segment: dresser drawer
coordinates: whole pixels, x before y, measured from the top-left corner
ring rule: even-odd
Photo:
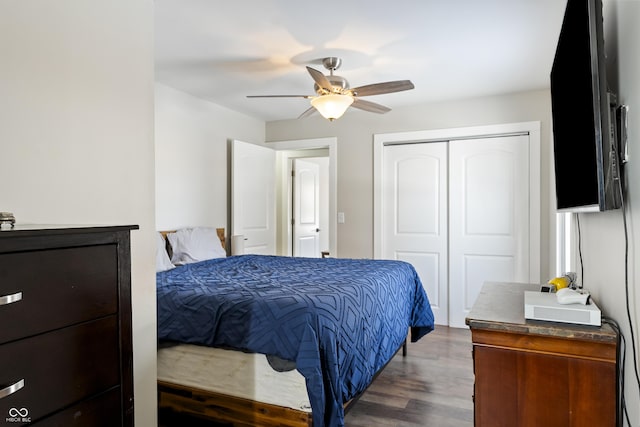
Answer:
[[[13,408],[26,410],[33,421],[37,420],[88,397],[96,395],[119,384],[120,370],[118,328],[117,316],[113,315],[101,319],[72,326],[52,332],[13,342],[0,346],[0,387],[4,388],[10,385],[23,382],[23,387],[0,399],[0,413],[4,417]]]
[[[13,340],[111,314],[117,312],[118,278],[117,245],[99,245],[84,247],[12,253],[0,255],[0,326],[0,344]]]
[[[115,427],[122,425],[120,401],[121,403],[121,390],[119,386],[100,395],[82,402],[49,417],[30,425],[37,427]]]

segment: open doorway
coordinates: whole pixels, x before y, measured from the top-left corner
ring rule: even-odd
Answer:
[[[317,227],[322,234],[320,241],[320,250],[327,252],[332,256],[337,256],[337,138],[327,138],[274,142],[263,145],[257,145],[235,140],[231,141],[230,229],[233,236],[245,239],[244,249],[249,253],[258,253],[276,255],[293,255],[293,231],[292,227],[293,189],[291,175],[293,158],[320,158],[327,162],[324,184],[319,192],[322,199],[318,203],[328,212],[319,216],[325,218],[324,225]]]
[[[324,252],[333,257],[337,254],[337,138],[324,138],[275,142],[267,144],[276,150],[277,180],[276,196],[277,204],[277,237],[276,241],[277,253],[282,255],[305,256],[305,251],[313,240],[307,238],[303,244],[309,244],[300,251],[295,248],[294,212],[295,202],[292,174],[296,162],[318,162],[320,174],[318,178],[319,184],[318,196],[319,216],[320,226],[313,228],[309,228],[308,233],[319,227],[318,237],[320,253]],[[315,179],[304,176],[306,182],[302,186],[308,188]],[[311,192],[307,190],[305,197],[310,197]],[[299,231],[297,236],[302,236]],[[298,183],[304,180],[299,179]]]

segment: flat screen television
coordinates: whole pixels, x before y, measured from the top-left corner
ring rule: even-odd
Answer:
[[[603,211],[621,207],[621,199],[617,179],[620,173],[620,166],[615,134],[615,95],[609,92],[606,75],[606,59],[604,47],[602,1],[598,0],[568,0],[550,77],[552,108],[556,197],[557,211],[574,212]]]

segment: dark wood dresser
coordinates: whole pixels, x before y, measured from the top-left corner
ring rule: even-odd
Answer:
[[[133,395],[130,234],[137,226],[17,226],[13,229],[2,227],[0,234],[0,418],[7,426],[28,424],[41,427],[99,427],[134,426]]]
[[[600,327],[561,323],[524,320],[524,291],[540,290],[540,285],[508,283],[486,283],[466,320],[472,335],[475,382],[474,395],[475,427],[530,427],[543,426],[548,427],[617,426],[619,417],[617,363],[618,335],[608,323]]]

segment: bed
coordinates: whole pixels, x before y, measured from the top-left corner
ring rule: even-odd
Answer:
[[[196,256],[184,265],[157,273],[159,360],[159,407],[229,421],[236,425],[288,425],[343,426],[345,405],[360,395],[403,344],[410,330],[410,340],[416,341],[433,330],[433,314],[419,278],[411,265],[400,261],[326,258],[301,258],[255,255],[242,255],[201,260]],[[232,368],[245,372],[247,366],[256,368],[258,359],[279,371],[293,370],[298,386],[284,386],[295,390],[303,380],[308,404],[299,399],[287,406],[206,386],[206,370],[193,367],[207,360],[207,352],[219,352],[210,359],[223,360],[222,351],[229,351],[253,360]],[[179,360],[193,378],[184,381],[178,372]],[[212,372],[225,372],[233,369],[216,366]],[[163,353],[165,343],[170,343],[171,353]],[[267,380],[267,389],[274,387],[275,380]],[[252,388],[262,380],[256,379]]]

